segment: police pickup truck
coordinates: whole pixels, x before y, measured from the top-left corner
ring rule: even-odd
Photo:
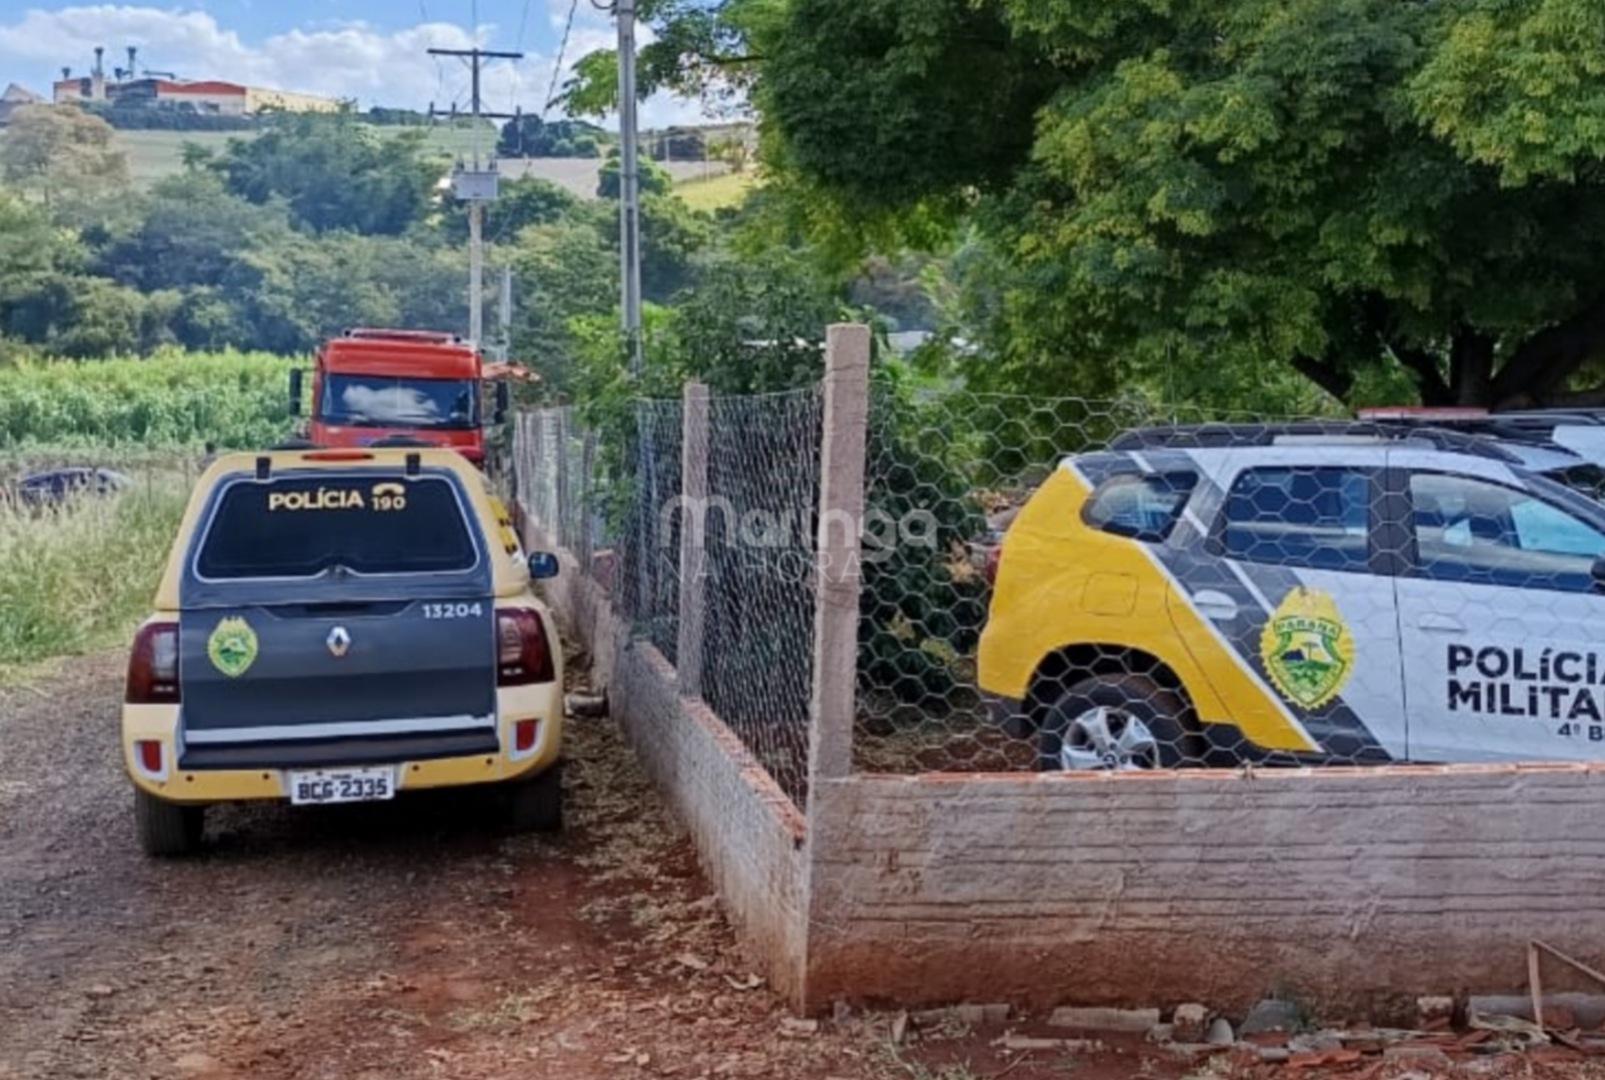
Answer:
[[[391,799],[401,791],[469,785],[502,784],[501,804],[516,828],[553,829],[561,822],[559,759],[563,712],[561,648],[552,616],[531,591],[531,580],[557,572],[551,554],[524,555],[504,508],[473,464],[449,449],[338,449],[229,454],[212,463],[193,490],[155,599],[155,610],[136,632],[129,662],[121,731],[140,844],[151,855],[181,855],[200,844],[205,806],[228,801],[272,799],[303,805]]]

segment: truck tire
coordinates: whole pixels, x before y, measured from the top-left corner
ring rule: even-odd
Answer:
[[[140,846],[146,854],[159,857],[179,856],[191,853],[199,847],[204,829],[204,807],[178,804],[157,798],[141,789],[135,788],[135,819]]]
[[[1053,771],[1073,767],[1117,770],[1136,769],[1168,769],[1202,762],[1202,739],[1186,726],[1187,705],[1180,695],[1141,675],[1105,675],[1085,679],[1066,690],[1047,711],[1038,734],[1038,771]],[[1082,760],[1077,766],[1066,759],[1067,744],[1082,752],[1068,755]],[[1098,733],[1089,739],[1088,731]]]
[[[562,827],[562,799],[561,766],[557,763],[534,778],[512,784],[508,794],[508,822],[514,831],[556,832]]]

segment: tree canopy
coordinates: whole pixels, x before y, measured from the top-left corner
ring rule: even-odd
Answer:
[[[298,223],[315,231],[340,229],[369,234],[401,234],[423,214],[436,184],[445,173],[445,163],[426,154],[424,132],[415,128],[383,133],[344,113],[332,115],[278,114],[255,139],[231,139],[226,153],[210,165],[223,176],[229,191],[257,204],[276,198],[284,200]]]
[[[125,186],[129,180],[127,157],[112,145],[113,129],[103,120],[75,108],[33,104],[17,107],[10,116],[5,139],[0,142],[0,176],[37,195],[47,204],[63,199],[75,199]]]
[[[1115,6],[1070,0],[785,0],[733,0],[711,8],[672,1],[655,6],[660,41],[686,42],[696,55],[647,65],[643,88],[704,85],[712,72],[734,71],[763,115],[766,162],[840,234],[928,241],[934,221],[969,252],[956,286],[964,316],[989,342],[990,367],[976,375],[1017,388],[1109,389],[1136,379],[1205,392],[1223,370],[1270,378],[1291,368],[1349,403],[1405,374],[1424,402],[1514,405],[1605,401],[1605,68],[1605,9],[1593,0],[1452,0],[1429,4],[1376,0],[1140,0]],[[571,92],[581,108],[598,94],[583,65]]]

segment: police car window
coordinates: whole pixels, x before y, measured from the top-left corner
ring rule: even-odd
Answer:
[[[1120,535],[1151,542],[1164,540],[1180,516],[1197,479],[1196,474],[1184,472],[1145,475],[1125,474],[1107,479],[1094,493],[1084,513],[1084,519],[1090,526]]]
[[[321,476],[276,477],[265,482],[237,481],[225,491],[196,558],[196,572],[206,579],[309,577],[340,566],[362,574],[466,571],[476,563],[476,550],[451,483],[441,478]]]
[[[1221,540],[1227,556],[1249,561],[1325,569],[1363,571],[1368,569],[1371,480],[1365,471],[1327,467],[1269,467],[1244,470],[1233,485],[1227,498]]]
[[[1486,481],[1440,474],[1414,473],[1410,483],[1419,573],[1438,580],[1587,592],[1593,588],[1592,565],[1605,551],[1605,535],[1588,523],[1535,496]]]

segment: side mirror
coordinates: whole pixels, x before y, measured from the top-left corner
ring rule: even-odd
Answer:
[[[528,566],[531,579],[547,579],[555,577],[559,574],[560,566],[557,556],[549,552],[531,552],[528,557]]]
[[[301,412],[301,404],[303,377],[303,370],[296,368],[289,371],[289,412],[291,416],[299,416]]]
[[[504,381],[495,383],[495,405],[493,423],[500,424],[504,422],[510,405],[510,385]]]

